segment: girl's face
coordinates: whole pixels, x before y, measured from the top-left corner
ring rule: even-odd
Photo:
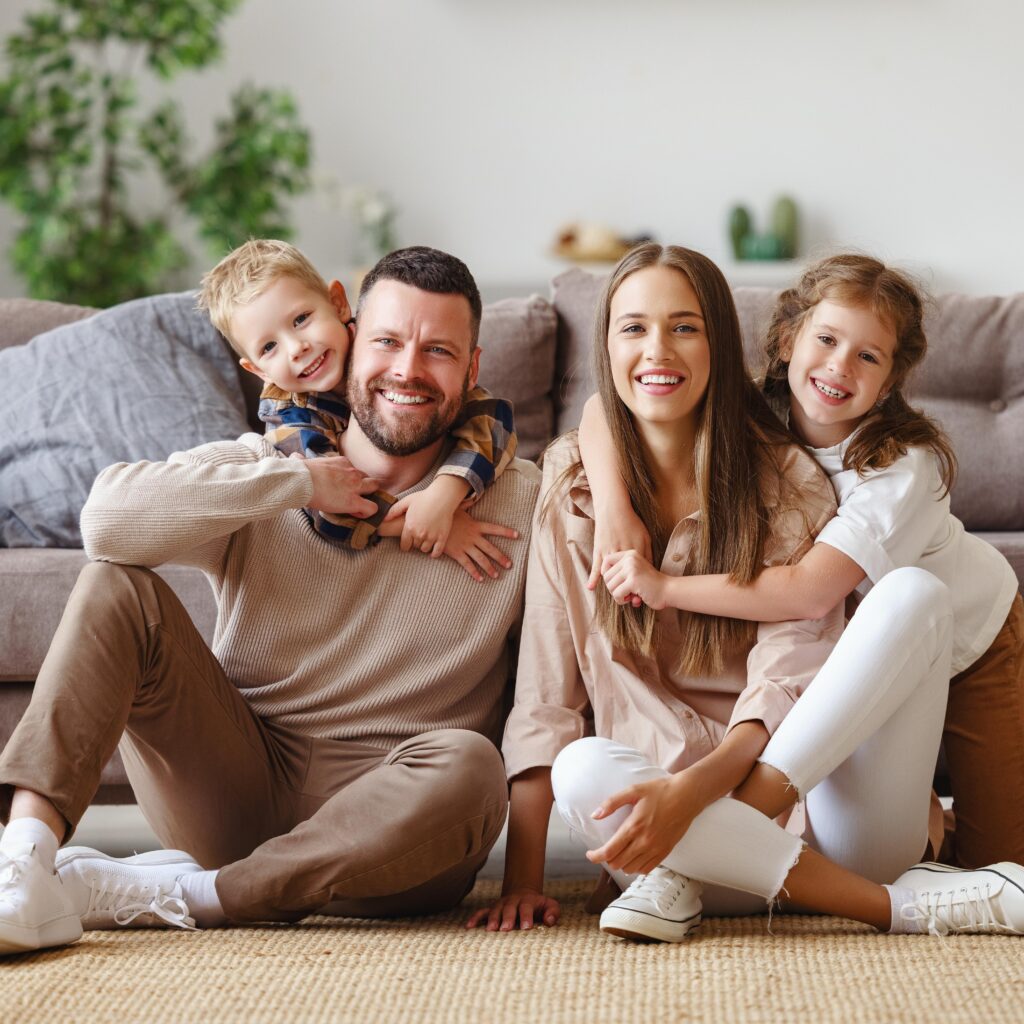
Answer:
[[[811,309],[793,341],[782,349],[781,356],[788,361],[788,381],[791,393],[791,424],[804,441],[816,448],[830,447],[846,439],[889,388],[897,340],[893,328],[868,308],[824,300]]]
[[[618,395],[640,423],[668,425],[688,421],[694,428],[710,375],[710,350],[701,307],[688,278],[675,268],[656,265],[632,273],[619,286],[612,298],[607,342],[613,380]]]

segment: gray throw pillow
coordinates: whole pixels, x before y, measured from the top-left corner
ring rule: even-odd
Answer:
[[[171,453],[205,442],[236,437],[248,430],[236,366],[222,339],[203,313],[196,311],[194,293],[178,293],[135,300],[41,334],[26,344],[0,350],[0,378],[7,396],[0,410],[0,547],[80,547],[79,515],[94,478],[102,468],[119,461],[161,460]]]

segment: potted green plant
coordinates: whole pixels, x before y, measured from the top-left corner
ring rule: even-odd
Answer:
[[[251,236],[290,237],[291,222],[283,200],[309,189],[310,138],[288,93],[244,85],[228,99],[228,112],[216,122],[214,143],[207,154],[191,159],[181,108],[171,99],[141,112],[137,86],[145,73],[166,81],[182,71],[200,69],[220,57],[220,25],[242,0],[45,0],[41,12],[28,14],[6,44],[6,77],[0,78],[0,194],[22,217],[10,257],[33,297],[102,306],[166,289],[189,260],[187,251],[173,231],[168,211],[177,209],[193,217],[214,258]],[[170,200],[158,213],[140,209],[132,185],[154,168],[168,190]]]

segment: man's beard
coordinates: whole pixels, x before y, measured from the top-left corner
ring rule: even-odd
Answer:
[[[459,397],[447,400],[443,393],[422,381],[398,381],[385,375],[375,377],[364,385],[349,377],[346,396],[350,411],[371,443],[381,451],[391,456],[407,456],[423,450],[444,436],[463,408],[468,390],[468,372]],[[433,400],[433,414],[428,418],[419,418],[411,422],[388,423],[379,413],[374,402],[375,392],[392,388],[397,391],[412,390]]]

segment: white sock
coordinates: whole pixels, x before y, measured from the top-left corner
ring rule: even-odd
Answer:
[[[37,855],[48,871],[54,871],[56,854],[59,847],[59,841],[47,824],[41,820],[29,817],[24,817],[11,820],[0,838],[0,850],[11,853],[18,847],[27,844],[34,844]]]
[[[215,927],[225,924],[227,920],[216,891],[215,880],[218,873],[215,869],[183,874],[178,880],[191,916],[195,919],[198,926],[204,928]]]
[[[928,925],[916,914],[903,915],[903,908],[915,904],[917,899],[917,894],[912,888],[884,885],[890,896],[892,911],[890,934],[914,934],[923,933]]]

